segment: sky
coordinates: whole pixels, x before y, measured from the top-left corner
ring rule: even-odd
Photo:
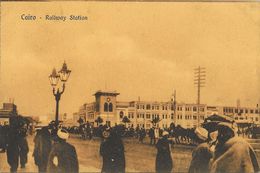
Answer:
[[[169,101],[172,93],[176,88],[177,96],[177,102],[196,103],[197,97],[197,90],[193,83],[194,77],[194,68],[200,66],[206,68],[206,85],[201,91],[201,102],[210,105],[224,105],[235,106],[237,99],[240,99],[241,105],[255,107],[260,98],[260,3],[220,3],[194,2],[190,3],[178,2],[78,2],[1,2],[1,49],[0,102],[8,102],[9,98],[13,98],[20,114],[39,116],[53,113],[55,109],[55,102],[48,77],[55,66],[59,70],[65,60],[69,68],[72,72],[60,101],[60,111],[70,114],[77,111],[82,104],[95,101],[93,95],[97,90],[115,90],[121,94],[117,97],[119,101],[131,101],[140,99],[146,101]],[[89,17],[87,21],[48,21],[44,20],[28,21],[21,20],[21,14],[35,15],[44,19],[45,15],[80,15]]]

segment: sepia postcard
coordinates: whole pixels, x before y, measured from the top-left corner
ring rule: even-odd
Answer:
[[[64,173],[91,172],[114,173],[136,172],[179,173],[259,173],[260,153],[260,1],[199,1],[195,0],[127,1],[31,1],[0,1],[0,8],[0,172],[33,172]]]

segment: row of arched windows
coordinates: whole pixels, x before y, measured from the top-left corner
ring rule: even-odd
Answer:
[[[111,103],[106,103],[108,102],[104,103],[104,112],[113,112],[113,104]]]

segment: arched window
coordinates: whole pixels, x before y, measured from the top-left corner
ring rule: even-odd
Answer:
[[[111,103],[109,103],[109,112],[113,112],[113,104]]]
[[[108,112],[108,103],[104,103],[104,112]]]
[[[124,114],[123,110],[122,112],[121,110],[119,114],[121,119],[122,117],[123,119]]]

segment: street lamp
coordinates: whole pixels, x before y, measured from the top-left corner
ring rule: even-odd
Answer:
[[[59,101],[61,96],[64,92],[65,88],[65,83],[68,79],[70,75],[71,72],[72,71],[67,68],[67,64],[64,62],[62,67],[60,71],[59,70],[58,74],[56,70],[55,67],[49,77],[50,82],[52,87],[53,87],[53,94],[55,97],[56,102],[56,106],[55,123],[57,127],[59,123],[58,113],[59,115]],[[57,88],[57,92],[55,88],[56,88],[60,80],[63,84],[62,85],[62,91],[59,90],[59,88]]]
[[[106,123],[108,127],[110,126],[109,123],[109,117],[110,105],[109,106],[110,101],[111,101],[109,97],[107,99],[108,104],[107,105],[107,119]]]

